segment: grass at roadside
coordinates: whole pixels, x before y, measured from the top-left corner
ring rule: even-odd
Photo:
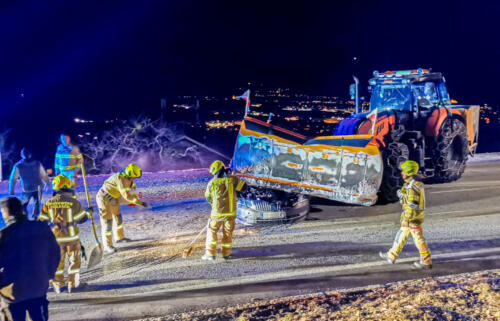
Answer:
[[[304,321],[309,320],[466,320],[500,320],[500,270],[493,270],[445,277],[429,278],[395,283],[353,291],[332,292],[296,297],[285,298],[266,301],[257,301],[235,306],[200,311],[144,320],[151,321],[184,320],[214,321],[231,320],[243,321],[264,320],[289,321],[298,320]]]

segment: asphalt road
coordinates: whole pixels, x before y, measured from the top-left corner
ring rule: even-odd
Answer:
[[[125,223],[131,236],[143,235],[143,239],[120,247],[119,252],[105,258],[104,262],[94,269],[82,271],[82,279],[86,284],[79,293],[49,294],[51,320],[123,320],[165,315],[227,305],[234,305],[254,299],[271,298],[350,288],[419,278],[500,268],[500,163],[479,163],[469,165],[463,178],[455,183],[426,186],[427,209],[424,231],[432,253],[434,268],[430,271],[413,270],[411,263],[417,259],[418,252],[410,239],[395,266],[379,259],[378,252],[389,249],[399,225],[400,204],[368,207],[348,206],[316,199],[307,220],[289,226],[258,229],[240,229],[236,232],[232,262],[223,262],[220,258],[213,262],[200,261],[203,243],[198,243],[194,255],[187,259],[173,257],[206,221],[208,207],[204,202],[173,205],[168,209],[172,214],[158,215],[154,221]],[[147,237],[148,224],[159,230],[163,225],[166,232]],[[184,212],[183,220],[174,220],[174,213]]]

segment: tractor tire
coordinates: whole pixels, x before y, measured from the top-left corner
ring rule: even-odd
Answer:
[[[443,124],[438,135],[435,139],[432,152],[434,163],[435,172],[433,181],[438,183],[451,182],[459,179],[465,171],[466,164],[468,157],[468,144],[466,127],[464,123],[458,119],[447,119]]]
[[[389,144],[382,152],[382,154],[384,161],[384,171],[381,185],[379,191],[379,201],[381,204],[392,203],[398,201],[397,191],[402,187],[404,182],[401,175],[400,164],[408,159],[409,155],[409,150],[406,144],[394,142]]]

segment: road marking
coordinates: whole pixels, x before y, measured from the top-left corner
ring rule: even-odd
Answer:
[[[368,268],[389,265],[386,261],[381,260],[375,261],[343,265],[316,267],[306,267],[299,270],[283,271],[277,277],[276,272],[271,272],[258,275],[246,276],[237,278],[204,280],[202,284],[194,284],[193,280],[187,281],[183,281],[167,284],[170,288],[148,291],[143,291],[146,289],[137,289],[141,293],[133,293],[120,295],[120,299],[131,298],[135,298],[155,294],[193,290],[199,290],[214,287],[230,286],[250,284],[258,282],[274,281],[307,276],[317,274],[325,274],[346,271],[352,271],[356,269]],[[470,256],[483,254],[487,254],[500,251],[500,247],[456,252],[436,254],[433,255],[433,259],[447,260],[447,262],[454,260],[455,261],[461,260],[463,256]],[[416,256],[409,258],[402,258],[398,259],[397,263],[410,263],[416,260]],[[119,303],[119,301],[109,303]]]
[[[496,188],[491,186],[491,187],[474,188],[468,189],[454,190],[436,191],[430,191],[430,193],[448,193],[457,192],[470,191],[474,191],[487,189],[491,189]],[[500,186],[497,187],[500,188]]]
[[[437,213],[429,212],[428,214],[436,215],[449,214],[454,213],[458,213],[467,212],[463,210],[458,210],[460,211],[456,211],[440,212],[435,212]]]

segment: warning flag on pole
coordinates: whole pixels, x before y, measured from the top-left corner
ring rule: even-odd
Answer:
[[[245,100],[246,104],[245,105],[245,116],[248,114],[250,106],[250,89],[249,89],[242,94],[243,95],[237,96],[233,96],[233,99],[237,99],[237,100],[241,99]]]

